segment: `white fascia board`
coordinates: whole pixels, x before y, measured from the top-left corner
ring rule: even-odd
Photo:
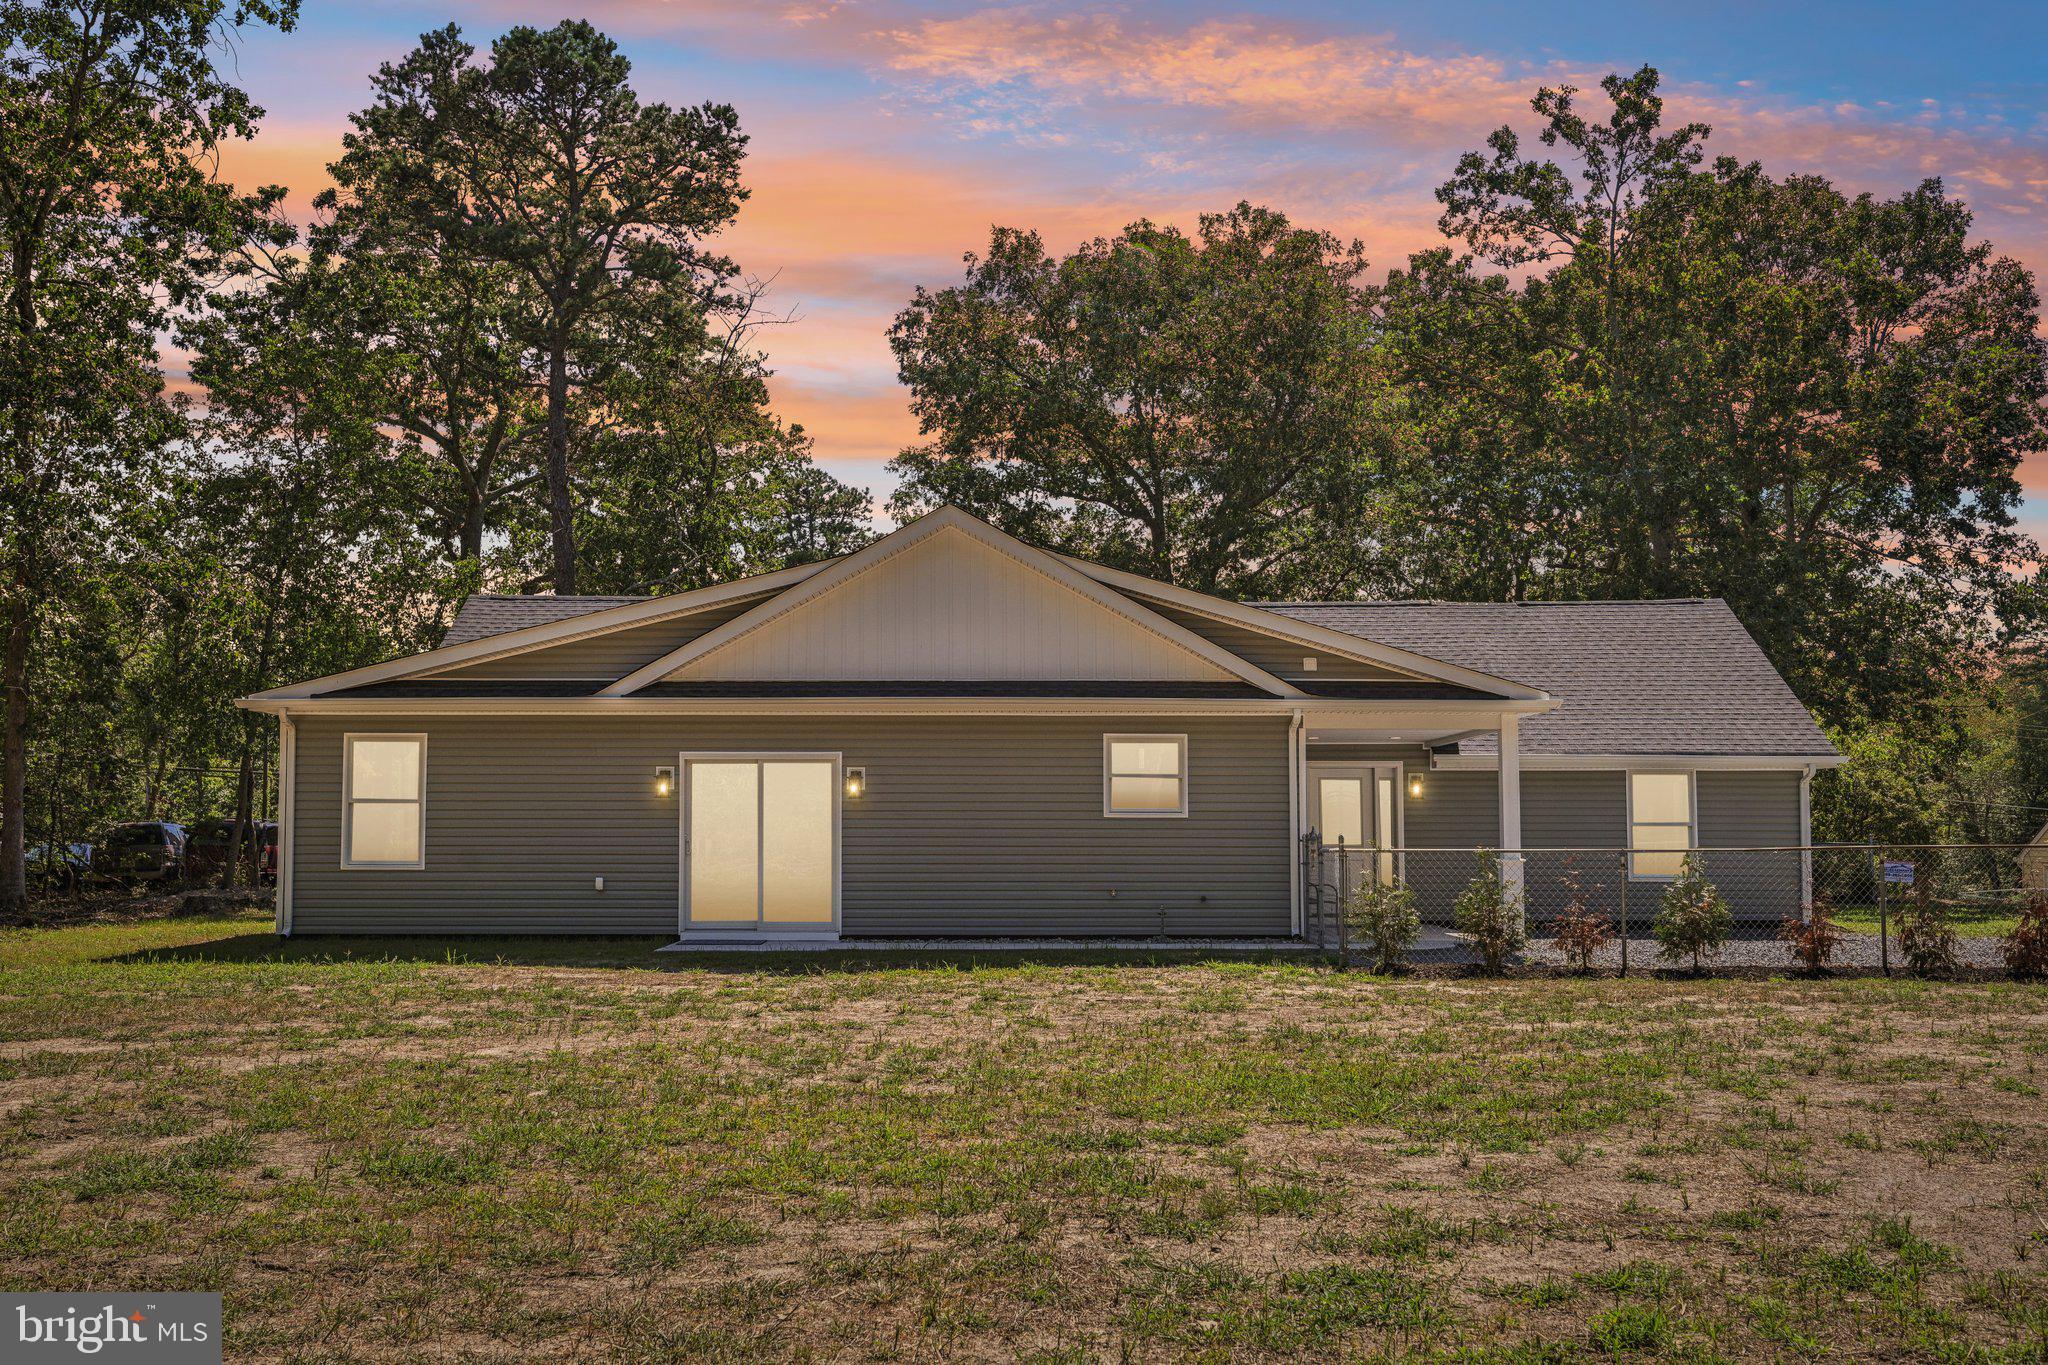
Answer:
[[[1131,621],[1135,626],[1162,637],[1224,671],[1280,697],[1303,697],[1302,690],[1070,567],[1062,557],[1036,549],[949,505],[924,515],[837,562],[793,589],[765,602],[615,682],[597,695],[601,697],[625,697],[771,622],[935,534],[950,530],[960,531],[1030,567],[1098,605]]]
[[[1063,562],[1086,576],[1127,594],[1152,597],[1174,606],[1266,634],[1422,678],[1453,683],[1518,699],[1541,699],[1549,696],[1544,690],[1421,654],[1259,609],[1067,556],[1059,556]]]
[[[1358,721],[1366,715],[1355,701],[1329,701],[1312,698],[1248,698],[1237,700],[1173,698],[827,697],[805,698],[688,698],[631,696],[611,698],[590,696],[573,698],[407,698],[324,697],[272,700],[245,698],[235,704],[247,710],[297,717],[316,715],[689,715],[1158,715],[1181,714],[1289,717],[1300,710],[1309,726],[1339,720]],[[1470,725],[1480,714],[1497,719],[1504,707],[1496,701],[1397,702],[1399,724],[1418,724],[1424,709],[1430,719]]]
[[[1842,755],[1712,755],[1690,754],[1600,754],[1532,755],[1524,751],[1519,755],[1523,771],[1624,771],[1632,768],[1713,771],[1804,771],[1838,767],[1847,761]],[[1431,755],[1431,768],[1443,771],[1495,771],[1499,765],[1496,754]]]
[[[709,609],[734,600],[780,591],[809,578],[837,561],[825,560],[683,593],[653,598],[474,640],[257,693],[243,700],[253,702],[302,700],[331,691],[441,672],[452,668]]]

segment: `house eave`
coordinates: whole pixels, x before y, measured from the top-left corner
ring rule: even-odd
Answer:
[[[1518,758],[1523,771],[1621,771],[1631,769],[1669,768],[1711,771],[1809,771],[1836,767],[1848,762],[1841,754],[1767,754],[1751,755],[1671,752],[1554,754],[1531,753],[1524,750]],[[1431,769],[1441,771],[1495,771],[1498,766],[1497,756],[1490,754],[1431,755]]]
[[[1468,724],[1509,714],[1534,714],[1556,709],[1553,700],[1392,700],[1380,703],[1343,699],[1287,698],[1206,699],[1123,697],[1004,698],[986,697],[657,698],[644,696],[551,698],[408,698],[335,696],[280,698],[258,695],[236,701],[242,709],[276,715],[804,715],[1268,715],[1285,718],[1297,713],[1330,725],[1351,718],[1382,724],[1391,716],[1451,724]]]

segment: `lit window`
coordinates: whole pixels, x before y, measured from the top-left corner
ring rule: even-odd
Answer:
[[[1683,772],[1636,772],[1628,774],[1629,844],[1631,851],[1631,876],[1637,879],[1666,880],[1679,875],[1686,851],[1695,846],[1692,774]]]
[[[1105,786],[1104,791],[1104,815],[1121,817],[1181,817],[1187,815],[1186,735],[1106,735],[1104,739]]]
[[[345,807],[342,865],[355,868],[417,868],[423,866],[424,735],[366,734],[345,737],[344,776]]]

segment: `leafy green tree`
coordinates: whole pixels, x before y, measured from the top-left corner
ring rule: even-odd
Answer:
[[[1420,254],[1379,293],[1384,350],[1408,418],[1372,537],[1395,568],[1392,587],[1452,597],[1725,597],[1803,697],[1836,723],[1903,715],[1930,704],[1950,679],[1985,679],[2011,646],[2037,633],[2038,594],[2018,572],[2037,552],[2014,528],[2017,461],[2048,438],[2037,298],[2029,272],[1970,238],[1970,213],[1932,181],[1891,199],[1846,196],[1818,177],[1776,178],[1727,158],[1701,168],[1703,128],[1663,131],[1654,70],[1604,83],[1615,112],[1604,124],[1587,121],[1569,90],[1538,93],[1544,143],[1568,152],[1566,163],[1530,157],[1505,128],[1444,187],[1445,228],[1477,255]]]
[[[1279,213],[1242,204],[1230,213],[1205,216],[1195,237],[1145,221],[1055,260],[1035,233],[997,228],[986,256],[970,256],[962,285],[918,293],[895,320],[890,340],[926,440],[891,463],[903,483],[890,505],[899,518],[950,501],[1027,540],[1206,591],[1276,592],[1315,554],[1317,510],[1356,496],[1355,482],[1369,475],[1375,381],[1360,248],[1291,224]]]
[[[0,760],[0,911],[17,910],[24,901],[25,784],[36,628],[94,554],[109,506],[128,495],[179,424],[156,371],[156,337],[234,248],[260,229],[280,190],[243,198],[213,178],[213,153],[224,140],[251,135],[260,112],[216,67],[216,56],[235,31],[250,23],[290,28],[297,8],[291,0],[246,0],[233,9],[217,0],[167,5],[141,0],[0,1],[0,253],[7,267],[0,331],[0,686],[5,690],[4,760]]]
[[[703,242],[732,220],[744,195],[738,172],[746,141],[730,105],[681,108],[642,103],[629,84],[630,64],[613,42],[583,20],[567,20],[545,31],[519,25],[494,42],[486,64],[453,26],[427,34],[413,53],[376,74],[377,101],[357,115],[334,170],[343,204],[378,205],[367,219],[415,249],[503,270],[516,280],[513,321],[544,395],[544,456],[553,585],[562,595],[577,591],[571,426],[581,389],[602,384],[645,339],[650,312],[672,312],[682,296],[708,311],[721,307],[735,268]]]
[[[656,325],[634,359],[606,387],[607,426],[593,435],[577,529],[582,578],[590,591],[635,593],[679,591],[845,553],[871,538],[869,496],[817,468],[802,428],[787,428],[768,411],[767,373],[752,337],[765,320],[754,296],[711,329],[702,311],[686,308],[670,321]]]

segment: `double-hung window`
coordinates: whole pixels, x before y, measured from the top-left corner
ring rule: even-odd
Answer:
[[[1187,735],[1113,734],[1104,736],[1104,816],[1124,818],[1162,818],[1185,817],[1188,812],[1187,767]]]
[[[1632,772],[1628,774],[1628,800],[1630,876],[1638,880],[1670,880],[1680,873],[1686,851],[1696,846],[1694,784],[1691,772]]]
[[[419,868],[424,866],[425,734],[348,734],[344,741],[344,811],[342,865],[349,868]]]

